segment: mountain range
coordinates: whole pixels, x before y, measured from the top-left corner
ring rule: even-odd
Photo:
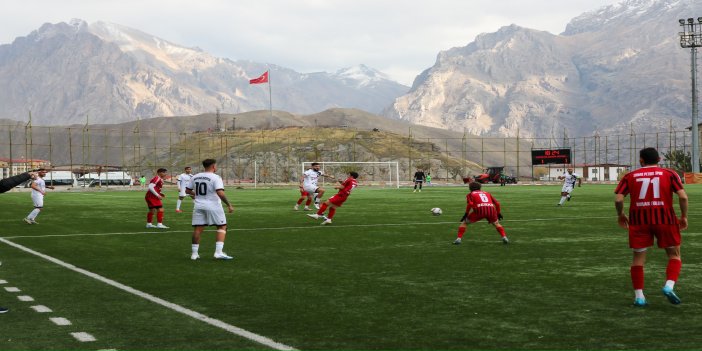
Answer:
[[[435,65],[421,73],[415,80],[409,93],[400,97],[382,113],[386,116],[432,127],[462,130],[479,135],[540,137],[591,135],[597,133],[608,134],[663,130],[687,128],[691,121],[690,64],[690,51],[680,48],[678,19],[702,15],[702,2],[690,0],[628,0],[578,16],[571,20],[564,32],[558,35],[512,25],[504,27],[493,33],[482,34],[466,46],[439,52]]]
[[[389,79],[382,73],[364,65],[341,69],[336,72],[299,73],[280,66],[215,57],[197,48],[187,48],[125,26],[104,22],[88,23],[81,20],[73,20],[69,23],[46,24],[24,37],[17,38],[10,44],[0,45],[0,85],[6,88],[0,90],[0,117],[25,121],[29,110],[33,114],[33,123],[58,125],[85,122],[86,118],[95,122],[117,123],[161,116],[193,115],[220,110],[226,114],[273,108],[294,113],[313,113],[336,107],[350,107],[378,113],[396,98],[407,91],[407,87]],[[250,85],[249,80],[256,77],[269,70],[270,96],[268,84]]]

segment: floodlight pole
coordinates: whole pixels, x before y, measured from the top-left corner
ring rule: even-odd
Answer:
[[[697,85],[697,71],[696,67],[697,53],[697,47],[702,47],[702,17],[698,17],[696,22],[693,18],[684,19],[680,19],[679,23],[683,30],[682,32],[679,32],[680,38],[680,44],[682,48],[691,48],[691,79],[692,101],[692,123],[691,127],[692,137],[692,147],[691,164],[693,173],[700,173],[700,167],[699,143],[698,112]]]

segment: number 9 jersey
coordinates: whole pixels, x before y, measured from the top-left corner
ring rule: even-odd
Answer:
[[[614,194],[630,195],[629,220],[629,225],[657,225],[662,224],[677,225],[678,221],[673,206],[673,194],[684,188],[682,182],[678,174],[672,170],[656,166],[646,166],[626,174],[619,183]]]

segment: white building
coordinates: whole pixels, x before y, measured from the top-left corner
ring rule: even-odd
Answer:
[[[582,164],[573,166],[574,173],[582,177],[586,181],[594,182],[601,181],[617,181],[620,174],[628,171],[628,165],[608,164]],[[550,180],[555,180],[559,176],[563,175],[569,166],[565,165],[554,165],[549,168],[549,174],[548,176]]]

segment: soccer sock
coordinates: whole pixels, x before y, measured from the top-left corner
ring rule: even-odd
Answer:
[[[223,249],[224,243],[224,242],[217,241],[215,245],[215,253],[217,254],[221,254]]]
[[[335,214],[336,210],[336,208],[333,208],[333,207],[329,209],[329,212],[327,218],[331,220]]]
[[[567,199],[567,197],[566,196],[562,196],[560,201],[559,203],[560,205],[564,204]]]
[[[463,237],[465,232],[466,232],[467,227],[459,227],[457,235],[458,238],[462,238]]]
[[[501,237],[505,237],[506,235],[504,228],[505,227],[496,227],[497,232],[499,233]]]
[[[644,267],[642,266],[631,266],[630,271],[632,283],[634,290],[642,290],[644,286]]]
[[[157,219],[158,223],[162,223],[163,222],[164,212],[157,212]]]
[[[28,219],[33,220],[37,217],[40,212],[40,210],[39,209],[35,209],[30,212],[30,213],[27,217]]]
[[[300,198],[297,202],[297,205],[299,205],[303,202],[304,198]]]
[[[178,199],[177,201],[176,210],[180,210],[181,205],[182,201],[183,200]]]
[[[323,203],[320,207],[320,208],[317,213],[317,215],[318,215],[322,216],[328,207],[326,204],[327,203]]]
[[[305,204],[305,206],[309,206],[311,203],[311,199],[307,198],[307,200]]]
[[[199,248],[199,244],[192,244],[192,254],[198,254]]]
[[[665,285],[668,286],[672,289],[675,283],[678,279],[681,269],[682,264],[681,260],[675,259],[670,259],[667,266],[666,271],[667,280]]]
[[[319,204],[320,203],[320,199],[318,194],[315,194],[314,201],[315,204]]]
[[[152,223],[153,217],[153,212],[149,211],[147,214],[147,223]]]
[[[419,183],[419,188],[421,191],[423,183]]]

